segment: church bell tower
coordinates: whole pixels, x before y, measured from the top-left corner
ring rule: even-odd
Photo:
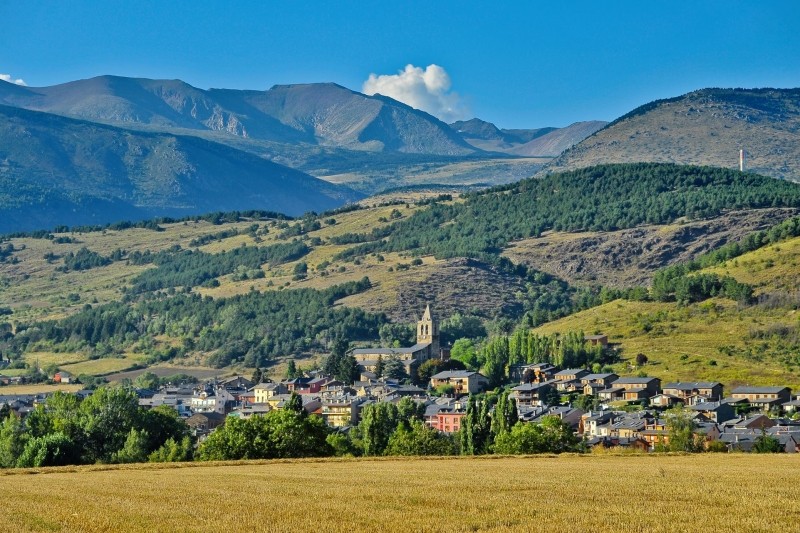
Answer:
[[[440,357],[439,331],[438,324],[433,318],[430,310],[430,306],[426,304],[426,308],[422,317],[417,324],[417,344],[430,343],[429,354],[429,358],[436,358]]]

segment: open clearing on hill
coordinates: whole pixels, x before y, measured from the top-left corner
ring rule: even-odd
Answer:
[[[627,456],[607,455],[511,458],[477,458],[291,461],[163,466],[77,467],[38,470],[39,475],[12,475],[31,471],[0,472],[0,489],[5,499],[0,515],[0,531],[303,531],[670,531],[700,531],[712,521],[731,531],[770,531],[795,530],[800,520],[800,509],[796,504],[796,488],[800,479],[800,458],[795,456],[709,455],[684,456]]]
[[[660,378],[664,381],[722,381],[727,388],[747,384],[769,386],[778,384],[797,388],[800,384],[797,369],[798,361],[791,343],[782,338],[764,337],[761,333],[782,325],[792,331],[797,322],[796,311],[776,308],[771,310],[756,306],[738,309],[736,304],[728,300],[715,298],[704,302],[681,307],[671,303],[616,300],[543,325],[534,330],[540,334],[565,333],[571,331],[582,331],[586,334],[604,333],[621,348],[621,362],[611,366],[622,376],[643,371],[649,376]],[[644,353],[648,358],[647,364],[639,368],[633,367],[637,353]]]

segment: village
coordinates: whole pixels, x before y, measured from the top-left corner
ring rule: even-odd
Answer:
[[[750,452],[760,437],[771,436],[780,446],[779,452],[794,453],[800,450],[800,393],[793,396],[790,388],[784,386],[734,387],[727,396],[721,382],[663,382],[657,377],[622,377],[614,373],[596,373],[584,368],[561,369],[549,363],[534,363],[509,367],[509,397],[515,401],[519,422],[539,423],[546,417],[556,417],[569,426],[587,449],[598,447],[651,452],[668,446],[670,435],[667,413],[679,407],[691,421],[693,432],[701,438],[705,448],[726,451]],[[427,426],[446,434],[458,433],[467,412],[467,399],[488,392],[489,380],[479,372],[467,370],[449,370],[433,374],[427,388],[376,375],[376,367],[383,358],[397,358],[410,371],[426,360],[449,355],[439,344],[438,324],[427,307],[417,326],[417,344],[408,348],[362,348],[349,351],[359,364],[360,378],[348,384],[318,370],[305,372],[303,376],[275,381],[266,379],[257,383],[243,376],[211,380],[201,384],[178,383],[164,385],[159,390],[135,389],[141,407],[148,409],[163,406],[172,407],[185,421],[198,443],[231,418],[247,419],[285,408],[292,395],[299,395],[305,412],[320,416],[330,428],[343,433],[359,424],[362,410],[369,405],[382,402],[397,403],[406,397],[424,406],[424,421]],[[23,418],[47,399],[47,394],[3,394],[0,387],[0,406]],[[589,344],[607,345],[609,339],[604,334],[585,337]],[[54,380],[66,383],[75,378],[67,373],[57,373]],[[88,389],[74,393],[83,397],[91,395],[93,391]]]

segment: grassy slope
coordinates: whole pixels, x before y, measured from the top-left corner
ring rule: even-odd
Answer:
[[[626,374],[639,372],[627,364],[641,351],[651,359],[646,372],[667,379],[718,379],[729,385],[737,383],[769,384],[782,383],[798,386],[796,358],[779,339],[749,339],[750,330],[765,329],[772,324],[797,325],[797,318],[791,311],[756,308],[737,310],[730,302],[718,301],[712,306],[699,304],[680,309],[671,304],[616,302],[540,327],[540,333],[581,329],[587,333],[603,331],[622,346],[625,360],[615,369]],[[83,272],[57,273],[61,260],[49,263],[42,258],[48,250],[61,255],[85,246],[106,256],[116,249],[157,251],[178,244],[188,249],[191,239],[233,228],[244,230],[251,222],[215,225],[206,222],[169,224],[162,233],[144,229],[69,234],[79,242],[59,245],[40,239],[13,239],[14,246],[23,250],[13,253],[19,264],[0,264],[0,301],[14,309],[13,321],[63,316],[77,310],[86,303],[103,303],[120,298],[119,288],[145,267],[126,265],[124,261]],[[393,319],[412,321],[415,301],[407,301],[408,288],[456,271],[448,262],[425,257],[422,265],[398,272],[397,264],[410,262],[410,258],[394,253],[383,254],[384,261],[369,255],[361,264],[332,262],[323,273],[316,268],[345,247],[327,244],[329,237],[379,227],[395,208],[407,217],[420,207],[400,205],[374,208],[336,215],[336,222],[308,235],[324,240],[304,259],[310,266],[307,280],[292,281],[293,262],[273,268],[265,265],[266,278],[234,282],[229,275],[220,278],[221,286],[197,291],[217,298],[246,292],[254,288],[261,291],[301,287],[322,288],[367,276],[374,282],[374,289],[346,299],[341,303],[376,310],[396,309]],[[800,238],[745,255],[714,270],[756,285],[759,292],[797,290]],[[54,362],[73,372],[102,374],[122,370],[139,361],[141,354],[128,354],[126,358],[89,361],[83,353],[61,354],[28,354],[27,361],[39,357],[42,367]],[[207,244],[200,249],[211,253],[257,244],[246,234]],[[272,226],[260,245],[277,243],[280,231]],[[68,301],[70,292],[80,294],[79,302]],[[463,288],[479,283],[474,277]],[[179,364],[197,365],[195,360]],[[643,331],[648,322],[653,328]]]
[[[62,273],[55,270],[64,263],[60,258],[48,263],[43,257],[48,251],[60,256],[84,247],[106,256],[118,248],[131,252],[150,250],[156,252],[177,245],[187,249],[193,239],[231,229],[245,230],[252,222],[241,222],[217,225],[202,221],[161,225],[166,231],[160,232],[145,229],[109,230],[101,232],[58,234],[73,238],[75,243],[55,244],[48,240],[24,238],[10,241],[18,251],[13,254],[20,261],[16,264],[0,264],[0,301],[15,310],[14,320],[57,318],[73,313],[87,303],[104,303],[119,299],[119,289],[148,266],[128,265],[123,261],[86,271]],[[308,235],[324,239],[350,232],[359,232],[384,225],[377,219],[388,216],[394,208],[405,214],[419,208],[402,206],[380,207],[335,216],[337,223]],[[218,289],[202,292],[216,296],[224,296],[245,293],[253,283],[260,289],[276,288],[288,282],[290,286],[305,286],[308,282],[291,282],[293,263],[271,270],[266,265],[267,279],[234,283],[228,275],[220,278],[221,285]],[[244,245],[251,246],[257,244],[247,235],[239,235],[202,246],[200,250],[211,253],[217,253]],[[323,260],[329,260],[343,247],[327,244],[315,248],[306,260],[312,269]],[[344,279],[359,279],[368,273],[366,267],[361,269],[351,263],[349,267],[350,276],[334,276],[315,286],[329,286],[340,282]],[[259,245],[263,246],[279,242],[278,235],[282,231],[272,227]],[[80,302],[70,302],[66,297],[71,293],[80,294]],[[384,270],[401,260],[394,254],[395,261],[386,260]]]
[[[81,272],[60,272],[55,269],[64,264],[61,258],[48,262],[42,257],[49,252],[61,256],[85,247],[106,257],[119,247],[130,252],[150,250],[155,252],[177,245],[187,249],[193,239],[231,229],[246,230],[253,222],[241,222],[216,225],[204,221],[161,225],[165,231],[158,232],[146,229],[108,230],[100,232],[58,234],[74,239],[75,243],[57,244],[45,239],[17,238],[10,241],[18,251],[13,254],[20,262],[0,264],[0,302],[14,310],[12,322],[58,318],[77,312],[85,304],[97,305],[120,299],[120,288],[149,266],[128,265],[123,261]],[[359,265],[349,262],[332,262],[323,275],[318,265],[324,261],[331,261],[334,255],[347,246],[329,244],[329,238],[347,233],[360,233],[388,223],[378,219],[388,219],[395,208],[405,217],[421,207],[398,205],[377,207],[335,215],[336,223],[309,233],[309,238],[319,237],[324,243],[313,247],[311,253],[301,259],[309,264],[309,274],[306,280],[292,280],[292,271],[297,261],[274,267],[262,265],[267,277],[255,280],[233,281],[231,275],[219,277],[220,286],[216,288],[195,288],[198,293],[215,297],[226,297],[248,292],[253,287],[260,291],[310,287],[320,289],[369,276],[375,287],[345,304],[358,306],[371,302],[370,309],[381,310],[396,303],[397,296],[403,285],[420,281],[431,275],[443,262],[424,257],[424,264],[403,271],[389,272],[401,263],[410,264],[410,258],[397,253],[385,254],[383,262],[371,255]],[[34,352],[25,355],[26,362],[33,364],[37,361],[42,368],[52,364],[75,374],[105,375],[126,370],[145,359],[142,353],[127,353],[124,357],[89,360],[87,352]],[[247,233],[208,243],[198,249],[210,253],[218,253],[242,246],[264,246],[285,241],[277,236],[283,231],[273,226],[258,244]],[[171,363],[182,367],[171,373],[197,367],[200,361],[192,358]],[[25,370],[5,370],[6,375],[24,374]],[[284,363],[275,365],[276,376],[284,371]],[[156,345],[169,345],[169,339],[156,339]],[[79,294],[79,301],[70,301],[69,294]],[[403,320],[413,320],[413,308]],[[253,369],[237,369],[249,374]]]
[[[641,371],[668,380],[687,380],[708,379],[719,380],[728,385],[749,383],[755,385],[786,384],[796,388],[800,387],[800,361],[789,343],[781,337],[753,338],[750,333],[781,325],[793,328],[798,327],[798,313],[790,309],[769,309],[758,305],[741,309],[729,300],[716,299],[682,308],[672,303],[615,301],[542,326],[536,331],[546,333],[582,330],[587,334],[601,332],[608,334],[611,341],[621,345],[624,360],[614,368],[627,375]],[[751,252],[720,266],[708,270],[733,276],[740,281],[754,284],[757,293],[786,293],[800,289],[800,238],[796,238]],[[639,352],[648,356],[650,362],[643,368],[632,368],[631,363]]]
[[[627,456],[350,460],[227,463],[218,465],[75,467],[48,470],[42,475],[15,475],[15,471],[0,473],[0,487],[6,503],[0,511],[1,531],[189,531],[204,530],[335,531],[621,531],[696,531],[707,527],[709,517],[724,517],[726,528],[741,531],[794,530],[800,517],[796,504],[798,458],[792,456],[710,455],[696,456]],[[769,483],[741,483],[742,479],[770,479]],[[581,479],[581,488],[577,491],[573,481]],[[335,488],[320,479],[335,480]],[[153,497],[155,486],[162,497]]]

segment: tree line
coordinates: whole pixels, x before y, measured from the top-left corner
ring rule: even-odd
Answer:
[[[194,294],[147,294],[132,302],[116,302],[94,307],[87,305],[79,312],[63,319],[18,326],[16,335],[6,341],[13,352],[21,353],[33,345],[59,347],[73,351],[89,347],[101,356],[110,355],[125,348],[150,343],[154,337],[165,335],[182,341],[181,347],[171,347],[165,356],[170,358],[192,350],[211,352],[208,363],[222,367],[237,361],[249,366],[264,366],[276,356],[329,348],[335,339],[346,338],[356,340],[377,338],[379,327],[387,321],[385,315],[368,313],[360,309],[333,305],[336,300],[367,290],[371,285],[368,278],[321,290],[305,289],[249,293],[229,298],[214,299]],[[114,347],[107,351],[102,347]]]
[[[132,390],[121,387],[101,387],[85,399],[73,394],[56,392],[23,419],[10,412],[5,412],[0,423],[0,467],[35,467],[79,464],[183,461],[192,460],[193,445],[188,426],[169,405],[147,410],[138,405],[138,397]]]
[[[300,240],[287,243],[280,243],[263,247],[241,247],[225,252],[212,254],[193,250],[182,250],[174,248],[155,253],[148,251],[130,253],[129,262],[136,265],[155,264],[156,268],[146,270],[133,279],[129,292],[135,294],[173,287],[194,287],[214,278],[235,272],[239,268],[260,269],[263,263],[279,264],[298,259],[309,253],[310,248]]]
[[[596,166],[527,180],[482,192],[465,195],[466,202],[453,204],[436,204],[405,219],[365,234],[350,234],[338,238],[341,243],[363,243],[340,253],[340,258],[347,259],[374,252],[409,251],[422,255],[432,254],[438,257],[473,257],[486,259],[496,257],[509,241],[538,236],[545,231],[611,231],[646,224],[666,224],[683,217],[694,219],[716,216],[728,209],[775,207],[800,207],[800,187],[793,183],[722,168],[685,166],[659,163],[634,163]]]

